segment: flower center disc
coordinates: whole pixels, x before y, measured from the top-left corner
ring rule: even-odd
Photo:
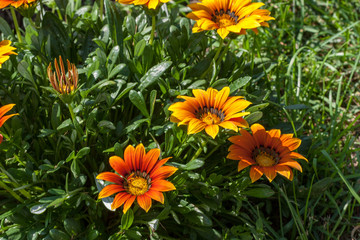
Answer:
[[[148,181],[141,177],[137,176],[133,178],[130,178],[128,181],[128,191],[133,195],[139,196],[137,195],[142,195],[148,191]]]
[[[201,117],[201,120],[208,125],[218,124],[222,121],[221,120],[216,114],[210,112],[206,112],[208,113],[204,113]]]
[[[221,16],[219,16],[217,17],[216,22],[219,26],[221,28],[227,27],[228,26],[235,25],[235,21],[229,16],[225,14]]]
[[[273,156],[271,156],[271,155],[264,152],[261,152],[261,153],[257,155],[255,159],[258,164],[263,167],[266,167],[273,166],[276,162]]]

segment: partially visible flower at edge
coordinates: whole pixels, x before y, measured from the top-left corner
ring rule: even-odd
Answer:
[[[55,72],[52,72],[51,67],[51,62],[49,65],[47,71],[48,77],[50,82],[55,90],[61,94],[69,94],[73,92],[73,91],[77,89],[78,79],[78,74],[77,69],[74,64],[71,64],[67,59],[68,75],[66,78],[66,74],[63,61],[62,60],[61,56],[59,56],[59,59],[60,69],[57,61],[55,58],[54,64],[55,68]]]
[[[166,3],[170,1],[171,0],[115,0],[118,2],[122,4],[129,4],[140,5],[144,5],[149,9],[155,9],[162,3]]]
[[[242,117],[249,114],[249,112],[241,112],[252,103],[251,102],[244,100],[242,96],[237,96],[229,97],[230,91],[230,87],[225,87],[220,91],[209,87],[206,91],[199,89],[194,89],[193,92],[194,97],[182,96],[178,96],[186,101],[173,103],[168,109],[173,112],[170,118],[172,122],[178,123],[178,125],[188,125],[187,134],[194,134],[200,132],[205,129],[205,132],[213,138],[215,138],[219,131],[219,126],[237,132],[239,127],[248,127],[248,122]]]
[[[9,40],[4,40],[0,42],[0,68],[1,68],[3,63],[9,59],[11,54],[17,55],[18,54],[12,51],[16,49],[17,48],[10,46],[12,42]]]
[[[10,5],[16,8],[20,7],[20,6],[24,5],[24,7],[28,7],[30,3],[32,3],[38,0],[1,0],[0,3],[0,9],[4,8]]]
[[[217,29],[217,32],[223,40],[230,32],[240,35],[241,34],[246,34],[246,29],[251,29],[257,34],[257,27],[264,26],[269,27],[267,21],[276,19],[271,17],[269,11],[264,9],[258,9],[265,4],[264,3],[258,2],[252,3],[251,0],[200,0],[200,2],[189,4],[189,7],[194,11],[187,14],[187,17],[196,21],[196,22],[192,30],[195,33],[207,30],[212,30]]]
[[[302,172],[302,168],[300,164],[292,159],[302,159],[308,161],[305,157],[298,153],[293,151],[297,149],[301,144],[301,140],[297,138],[293,138],[293,134],[281,134],[280,129],[273,129],[267,132],[262,125],[258,124],[251,125],[252,135],[244,129],[240,130],[240,135],[230,137],[228,140],[233,143],[229,148],[229,153],[226,157],[233,160],[239,160],[238,167],[238,172],[251,165],[250,173],[250,177],[253,182],[257,181],[264,173],[270,182],[275,178],[278,173],[291,181],[293,178],[293,173],[291,168],[294,168]]]
[[[16,104],[9,104],[2,106],[0,109],[0,126],[1,128],[3,124],[10,118],[16,115],[20,115],[17,113],[4,116],[7,112],[11,110],[15,105]],[[3,137],[0,133],[0,144],[2,143]]]
[[[100,173],[96,178],[114,183],[106,186],[99,192],[99,198],[104,198],[116,194],[113,202],[111,206],[112,210],[124,205],[123,212],[126,213],[136,199],[139,206],[147,212],[148,212],[152,205],[152,199],[164,204],[164,197],[162,192],[171,191],[176,189],[174,185],[165,179],[171,176],[178,170],[176,167],[168,166],[163,166],[170,158],[159,160],[158,159],[160,155],[160,149],[155,148],[146,153],[143,144],[138,144],[135,149],[131,144],[124,150],[124,160],[117,156],[110,157],[109,162],[111,166],[117,173],[107,172]]]

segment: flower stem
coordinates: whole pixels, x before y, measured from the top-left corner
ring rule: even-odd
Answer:
[[[221,37],[219,46],[218,48],[213,59],[213,63],[214,62],[216,63],[217,58],[218,58],[222,48],[224,41]],[[212,67],[212,63],[210,63],[210,65],[206,71],[201,75],[201,79],[205,78],[207,74],[208,74]]]
[[[152,27],[151,34],[149,42],[150,45],[154,44],[153,43],[155,30],[156,22],[156,16],[154,15],[152,15]]]
[[[79,124],[74,113],[73,109],[71,105],[71,103],[69,103],[67,104],[72,120],[72,121],[77,132],[79,136],[78,136],[80,140],[80,141],[83,145],[83,139],[82,139],[84,135],[84,133]]]
[[[104,4],[104,0],[100,0],[100,11],[99,9],[100,13],[100,20],[103,21],[103,14]]]
[[[19,26],[15,12],[14,8],[12,7],[10,8],[12,16],[14,22],[15,28],[18,38],[19,43],[22,43],[22,39],[20,31]]]
[[[207,137],[206,141],[201,138],[200,139],[201,145],[200,147],[196,152],[190,161],[192,161],[196,159],[202,152],[204,148],[207,144],[208,140],[208,139]]]

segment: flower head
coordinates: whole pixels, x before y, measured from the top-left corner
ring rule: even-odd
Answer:
[[[249,114],[248,112],[241,112],[252,103],[245,100],[240,96],[229,97],[230,91],[229,87],[225,87],[220,91],[209,87],[206,91],[199,89],[194,89],[192,94],[196,97],[178,96],[186,101],[173,103],[168,109],[173,112],[170,120],[177,123],[180,125],[188,125],[188,134],[192,134],[200,132],[205,129],[206,133],[213,138],[215,138],[219,131],[219,126],[224,128],[233,130],[237,132],[239,127],[248,127],[248,123],[242,117]]]
[[[29,6],[28,5],[31,3],[36,1],[38,0],[1,0],[0,3],[0,9],[7,7],[9,5],[13,6],[13,7],[17,8],[23,5]]]
[[[262,125],[258,124],[251,125],[252,135],[245,130],[241,130],[241,136],[233,136],[228,139],[233,143],[229,148],[229,153],[227,158],[234,160],[239,160],[238,171],[240,171],[249,166],[251,166],[250,175],[252,182],[257,181],[264,173],[270,182],[276,177],[277,173],[284,176],[290,180],[293,180],[293,173],[291,168],[295,168],[301,172],[302,172],[302,168],[300,164],[292,159],[303,159],[307,161],[307,159],[297,152],[292,152],[300,146],[301,140],[297,138],[293,138],[293,134],[281,134],[280,129],[273,129],[267,132]]]
[[[171,1],[169,0],[117,0],[119,3],[124,4],[144,5],[149,9],[156,9],[161,3],[165,3]]]
[[[71,64],[67,59],[68,75],[66,78],[66,74],[63,62],[61,56],[59,56],[59,59],[60,69],[58,64],[56,58],[54,62],[56,73],[56,74],[52,72],[51,67],[51,62],[48,67],[47,72],[49,79],[50,82],[55,90],[61,94],[69,94],[73,92],[73,91],[77,89],[78,79],[78,74],[77,69],[74,64]]]
[[[7,104],[9,105],[2,106],[0,109],[0,127],[10,118],[16,115],[18,115],[18,113],[8,115],[4,116],[7,112],[11,110],[15,105],[16,104]],[[3,138],[3,137],[0,133],[0,143],[2,142]]]
[[[17,48],[10,46],[11,42],[12,41],[6,40],[4,40],[0,42],[0,67],[1,69],[2,64],[10,58],[9,54],[10,55],[13,54],[17,55],[18,54],[12,51],[16,49]]]
[[[258,9],[265,4],[264,3],[258,2],[252,3],[251,0],[200,0],[200,2],[190,4],[189,7],[194,11],[186,15],[187,17],[196,21],[196,23],[193,28],[193,33],[209,30],[217,29],[217,33],[224,39],[230,32],[237,34],[246,34],[246,29],[253,29],[257,34],[257,27],[264,26],[268,26],[267,21],[275,19],[270,16],[270,12],[268,10]]]
[[[148,212],[152,204],[151,198],[164,204],[164,197],[162,192],[174,190],[176,189],[174,185],[165,179],[167,178],[177,171],[177,168],[170,166],[163,166],[170,158],[159,160],[158,159],[160,155],[160,149],[153,149],[146,153],[143,145],[139,144],[135,148],[131,145],[126,148],[124,154],[124,160],[117,156],[110,157],[110,166],[118,173],[106,172],[101,173],[95,178],[114,183],[103,188],[99,194],[99,198],[104,198],[116,194],[113,202],[111,206],[112,210],[118,208],[124,204],[123,212],[126,213],[136,199],[139,206]]]

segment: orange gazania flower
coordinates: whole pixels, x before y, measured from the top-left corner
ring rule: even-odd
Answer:
[[[270,12],[268,10],[258,9],[265,4],[264,3],[258,2],[252,3],[251,0],[199,0],[200,2],[190,4],[189,7],[194,11],[186,15],[187,17],[196,21],[196,23],[193,28],[193,33],[209,30],[217,29],[217,33],[224,39],[230,32],[237,34],[246,34],[246,29],[253,29],[257,34],[257,27],[264,26],[270,26],[265,22],[267,21],[275,19],[270,16]]]
[[[165,179],[167,178],[177,171],[177,168],[170,166],[162,166],[171,158],[166,158],[158,161],[160,154],[160,149],[153,149],[146,153],[143,145],[139,144],[135,148],[131,145],[126,148],[124,154],[124,160],[117,156],[110,157],[109,161],[111,166],[117,173],[107,172],[100,173],[96,178],[115,183],[103,188],[99,194],[99,198],[104,198],[116,194],[113,202],[111,206],[112,210],[118,208],[124,204],[123,212],[126,213],[136,199],[139,206],[148,212],[152,204],[151,198],[164,204],[164,197],[162,192],[174,190],[176,189],[174,185]]]
[[[15,105],[16,104],[7,104],[9,105],[2,106],[0,109],[0,126],[1,128],[3,124],[10,118],[16,115],[18,115],[18,113],[8,115],[4,116],[7,112],[11,110]],[[3,138],[3,137],[0,133],[0,143],[2,142]]]
[[[124,4],[144,5],[149,9],[155,9],[162,3],[166,3],[170,1],[171,0],[117,0],[119,3]]]
[[[239,160],[238,171],[240,171],[249,166],[251,166],[250,175],[252,182],[257,181],[264,173],[270,182],[276,177],[277,173],[284,176],[290,180],[293,180],[293,173],[291,168],[295,168],[301,172],[302,172],[302,168],[300,164],[292,159],[303,159],[307,161],[307,159],[297,152],[292,152],[300,146],[301,140],[297,138],[293,138],[293,134],[281,134],[280,129],[273,129],[267,132],[262,125],[258,124],[251,125],[252,135],[245,130],[241,130],[241,136],[233,136],[228,139],[233,143],[229,148],[229,153],[227,158],[234,160]]]
[[[17,48],[10,46],[11,42],[12,41],[6,40],[4,40],[0,42],[0,67],[1,69],[2,64],[10,58],[9,54],[10,55],[13,54],[17,55],[18,54],[12,51],[16,49]]]
[[[199,89],[194,89],[192,94],[196,97],[178,96],[186,101],[172,104],[169,108],[170,111],[173,111],[170,120],[177,123],[180,125],[188,125],[188,134],[192,134],[200,132],[205,129],[206,133],[213,138],[215,138],[219,131],[219,126],[224,128],[233,130],[237,132],[239,127],[248,127],[248,123],[242,117],[249,114],[249,112],[241,112],[252,103],[251,102],[244,100],[242,96],[229,97],[230,91],[230,87],[225,87],[220,91],[209,87],[206,91]]]
[[[38,1],[36,0],[1,0],[0,3],[0,9],[7,7],[9,5],[13,6],[13,7],[17,8],[22,5],[24,4],[27,5],[33,2]]]

